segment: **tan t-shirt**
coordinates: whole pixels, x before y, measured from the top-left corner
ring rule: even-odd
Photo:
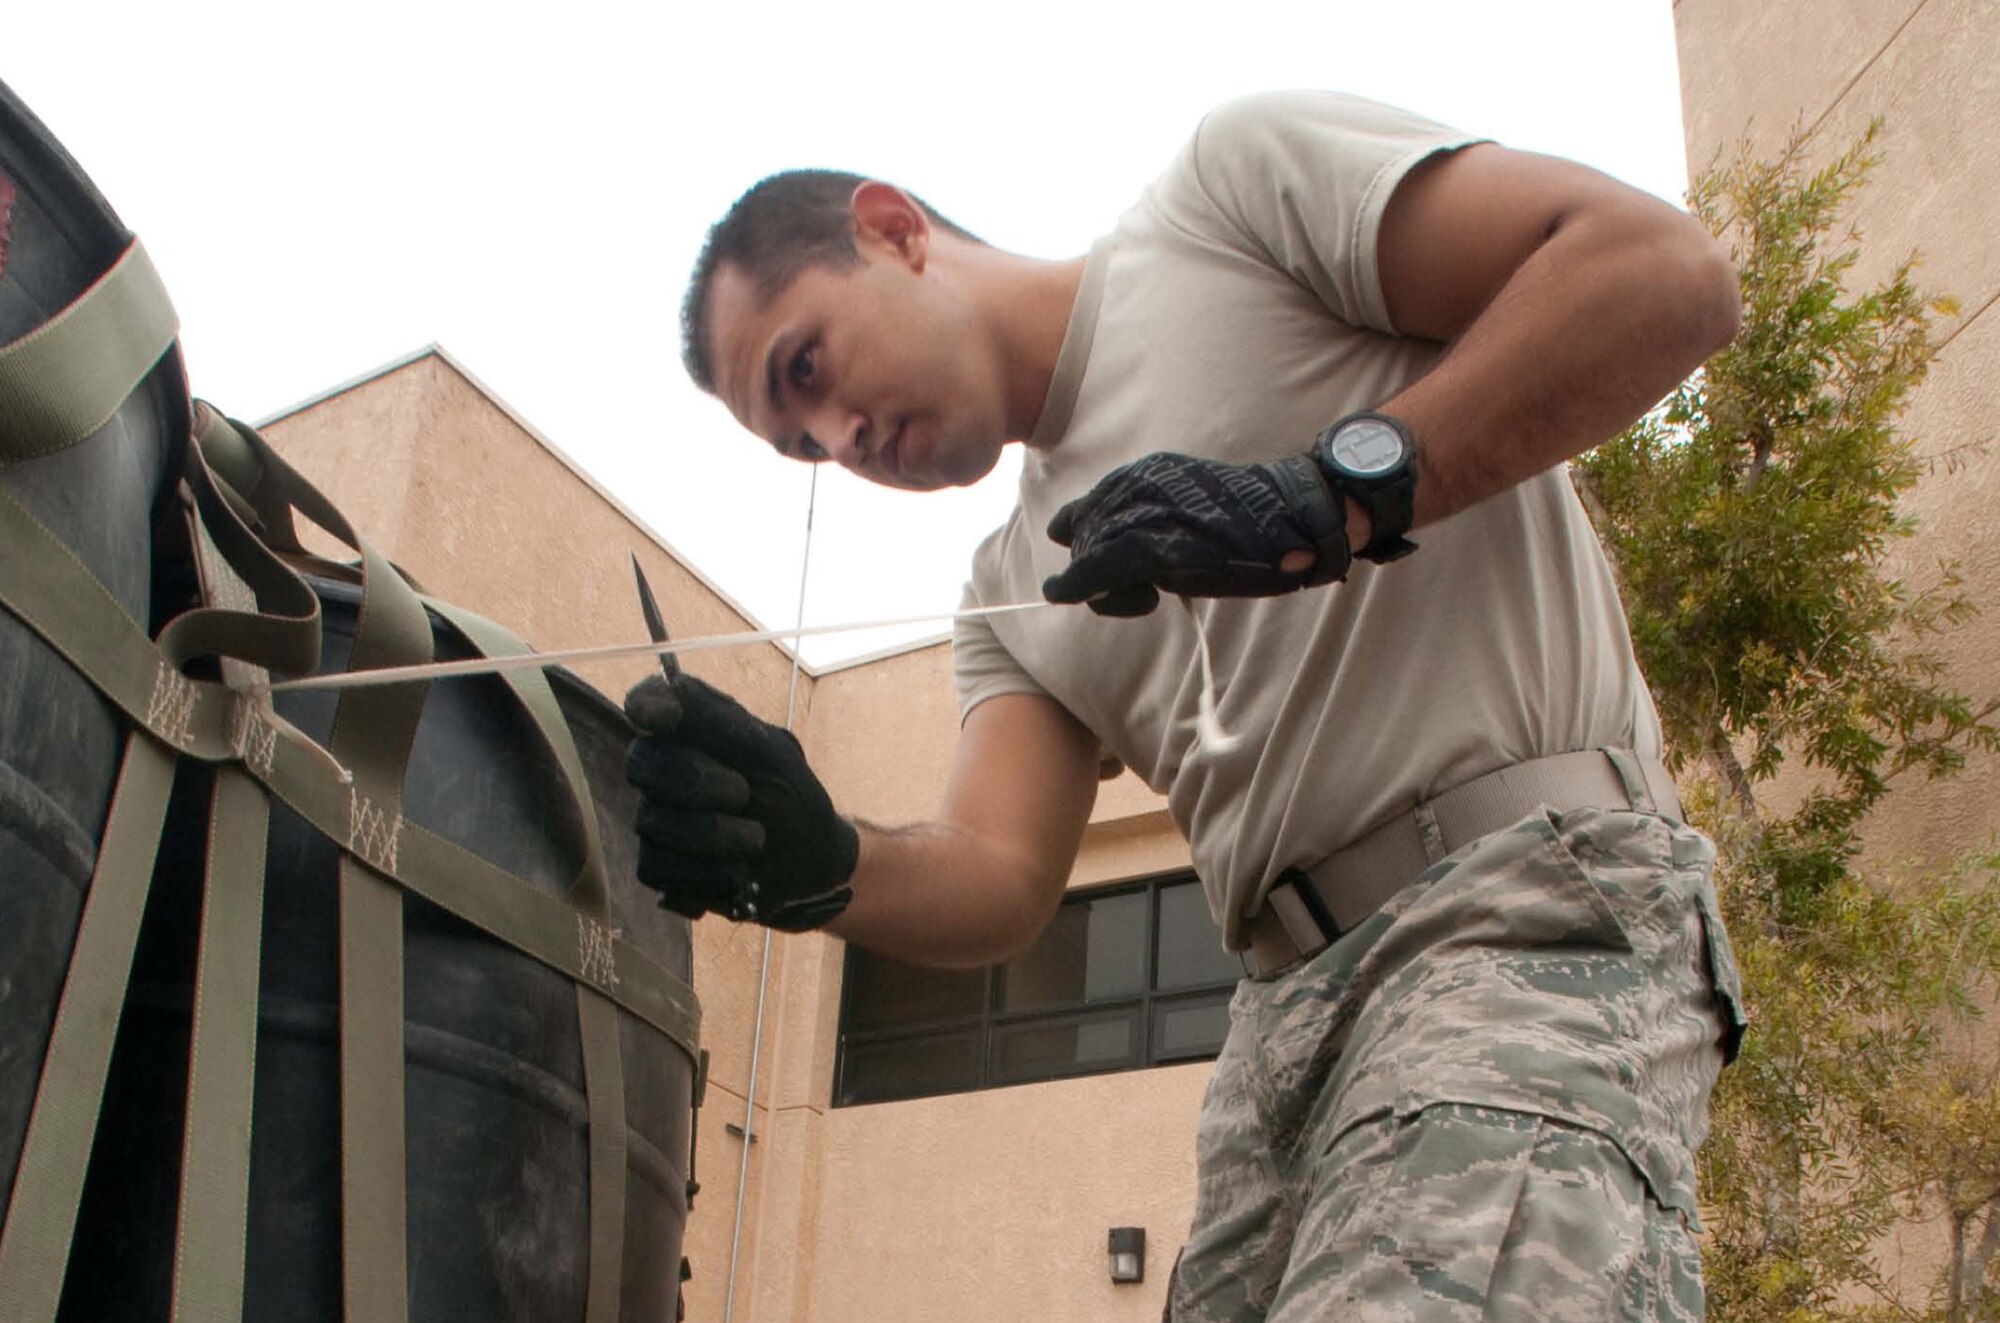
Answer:
[[[962,713],[998,693],[1044,693],[1063,705],[1171,805],[1230,948],[1242,946],[1241,924],[1285,867],[1310,865],[1398,811],[1494,768],[1538,756],[1614,744],[1657,753],[1660,733],[1608,567],[1564,472],[1558,468],[1414,535],[1420,551],[1386,567],[1357,561],[1345,583],[1274,598],[1198,600],[1217,674],[1220,719],[1237,747],[1219,754],[1195,738],[1201,674],[1193,626],[1174,599],[1140,620],[1103,619],[1078,606],[960,621],[953,651]],[[1247,462],[1302,452],[1331,420],[1381,404],[1428,368],[1438,347],[1394,333],[1377,276],[1376,237],[1387,199],[1405,172],[1429,155],[1477,141],[1397,110],[1332,93],[1277,93],[1237,100],[1212,112],[1163,175],[1091,254],[1044,411],[1026,457],[1016,511],[975,553],[967,606],[1034,600],[1068,553],[1045,536],[1051,515],[1115,466],[1163,449]]]

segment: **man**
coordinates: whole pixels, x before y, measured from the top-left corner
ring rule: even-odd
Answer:
[[[818,171],[776,176],[746,194],[711,234],[685,303],[689,371],[779,452],[913,490],[974,482],[1016,441],[1026,446],[1019,508],[976,554],[967,604],[1088,603],[962,620],[954,644],[962,733],[936,822],[888,831],[841,818],[791,740],[697,681],[647,682],[630,697],[646,878],[675,909],[829,932],[912,961],[970,966],[1000,959],[1029,943],[1060,900],[1107,753],[1167,794],[1228,945],[1251,964],[1199,1123],[1197,1217],[1168,1294],[1176,1323],[1337,1318],[1686,1318],[1702,1313],[1691,1168],[1715,1074],[1740,1025],[1702,837],[1681,824],[1609,571],[1559,465],[1637,417],[1735,332],[1738,299],[1732,270],[1711,239],[1682,213],[1575,164],[1506,150],[1353,97],[1311,93],[1256,96],[1213,111],[1168,170],[1085,259],[1046,263],[992,250],[891,185]],[[1201,739],[1201,646],[1212,648],[1224,740]]]

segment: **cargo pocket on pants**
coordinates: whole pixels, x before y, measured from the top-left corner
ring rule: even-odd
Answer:
[[[1615,1141],[1594,1131],[1528,1112],[1446,1103],[1394,1118],[1393,1161],[1381,1196],[1370,1200],[1365,1221],[1317,1243],[1307,1238],[1315,1219],[1309,1214],[1268,1323],[1303,1323],[1355,1313],[1400,1318],[1650,1318],[1646,1309],[1633,1310],[1633,1285],[1656,1275],[1641,1265],[1656,1244],[1692,1264],[1693,1246],[1678,1217],[1656,1203],[1644,1178]]]
[[[1735,1060],[1749,1022],[1743,1006],[1741,979],[1732,944],[1720,912],[1719,900],[1712,878],[1713,847],[1701,836],[1686,834],[1675,837],[1672,860],[1677,870],[1694,873],[1687,881],[1701,918],[1709,974],[1716,994],[1722,1035],[1720,1044],[1725,1065]]]

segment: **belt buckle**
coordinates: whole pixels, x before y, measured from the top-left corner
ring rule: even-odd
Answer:
[[[1302,960],[1310,960],[1342,935],[1339,927],[1327,912],[1308,875],[1295,868],[1288,868],[1280,876],[1278,882],[1267,895],[1265,904],[1273,913]]]

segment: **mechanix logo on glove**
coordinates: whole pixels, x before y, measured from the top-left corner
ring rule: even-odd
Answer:
[[[1052,602],[1087,603],[1102,616],[1138,616],[1152,611],[1162,590],[1188,596],[1271,596],[1344,578],[1349,562],[1343,501],[1332,492],[1309,454],[1273,463],[1240,465],[1170,453],[1157,453],[1111,471],[1088,493],[1059,509],[1049,525],[1048,536],[1073,550],[1069,567],[1044,581],[1043,594]],[[1297,573],[1279,566],[1288,552],[1314,552],[1311,567]]]

